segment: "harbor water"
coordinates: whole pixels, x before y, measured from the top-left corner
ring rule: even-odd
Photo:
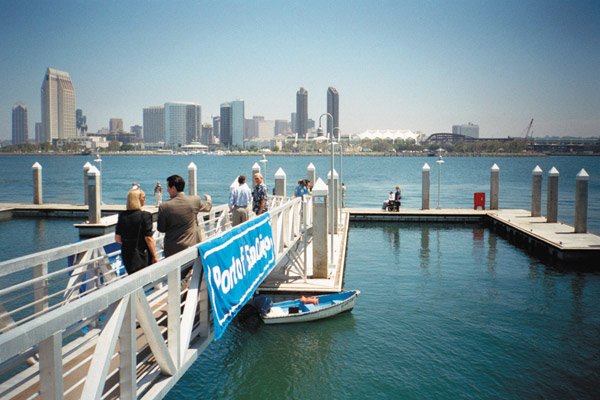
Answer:
[[[243,313],[234,321],[220,341],[213,343],[165,398],[170,399],[342,399],[503,398],[596,399],[600,389],[600,273],[570,266],[545,264],[480,224],[352,223],[349,231],[345,286],[362,292],[353,311],[328,320],[288,326],[266,326],[252,313]],[[490,167],[495,163],[500,167],[500,208],[530,208],[531,171],[537,164],[544,170],[543,211],[545,215],[546,172],[554,165],[560,172],[559,220],[573,225],[575,177],[582,167],[590,174],[588,221],[589,231],[600,232],[600,163],[593,157],[446,158],[440,174],[434,158],[368,157],[344,157],[342,170],[348,207],[379,207],[396,184],[402,185],[403,207],[421,208],[421,168],[426,161],[431,167],[432,207],[436,207],[439,176],[441,207],[472,208],[474,192],[489,192]],[[226,202],[229,185],[240,172],[249,175],[258,156],[224,157],[203,155],[195,156],[103,156],[104,202],[123,203],[132,182],[139,182],[150,197],[155,183],[174,173],[187,177],[187,165],[193,161],[198,167],[198,192],[212,194],[216,204]],[[82,166],[93,157],[0,156],[0,202],[31,202],[31,165],[36,161],[43,165],[45,202],[83,203]],[[0,222],[1,260],[76,241],[75,221],[23,219],[18,218]],[[274,173],[281,167],[287,174],[287,191],[290,195],[298,179],[306,176],[306,166],[312,161],[320,178],[325,178],[331,160],[327,157],[287,157],[268,155],[267,182],[271,187]]]

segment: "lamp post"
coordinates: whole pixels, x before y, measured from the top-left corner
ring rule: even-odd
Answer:
[[[338,200],[338,207],[340,210],[342,209],[342,200],[343,192],[342,194],[343,174],[343,153],[341,137],[341,129],[338,127],[334,127],[332,132],[332,136],[334,136],[336,130],[338,131],[338,135],[339,157],[340,168],[339,175],[339,180],[338,184],[339,188],[338,193],[339,191]],[[340,218],[338,222],[342,220]],[[341,215],[341,210],[340,214]]]
[[[268,188],[267,183],[267,166],[268,160],[267,160],[265,155],[263,153],[262,159],[258,161],[262,164],[263,164],[264,174],[264,183]]]
[[[441,178],[441,171],[442,165],[444,161],[442,157],[442,153],[443,149],[439,148],[441,149],[438,149],[439,153],[439,157],[437,161],[436,162],[438,165],[438,182],[437,203],[437,209],[440,209],[440,198]]]
[[[104,204],[102,198],[102,182],[103,174],[102,161],[103,161],[99,153],[98,154],[97,152],[96,157],[93,161],[98,164],[100,175],[100,186],[99,190],[100,194],[101,204]]]
[[[334,144],[333,131],[330,138],[331,150],[331,169],[330,167],[331,178],[329,181],[328,195],[329,199],[329,206],[330,222],[328,226],[330,230],[330,245],[331,249],[330,254],[330,264],[333,265],[334,263],[334,229],[333,225],[334,221],[334,198],[333,194],[334,186],[333,180],[334,166]],[[322,125],[321,121],[323,116],[331,117],[331,122],[333,127],[333,116],[329,113],[323,113],[319,118],[319,130],[322,130]]]

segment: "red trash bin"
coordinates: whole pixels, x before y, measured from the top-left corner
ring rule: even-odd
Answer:
[[[474,194],[474,209],[477,210],[485,210],[485,193],[483,192],[477,192],[475,193]]]

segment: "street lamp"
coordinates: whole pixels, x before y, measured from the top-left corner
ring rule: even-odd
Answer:
[[[93,163],[97,163],[99,168],[100,174],[100,194],[101,204],[104,204],[102,194],[102,184],[103,178],[102,161],[101,157],[99,153],[96,154],[96,159],[92,160],[95,162]]]
[[[264,157],[260,160],[259,161],[262,165],[263,163],[264,175],[264,183],[266,187],[267,185],[267,166],[268,160],[267,160],[265,155],[263,153],[262,157]]]
[[[330,236],[330,245],[331,249],[330,254],[330,264],[333,265],[334,263],[334,198],[333,194],[334,192],[333,182],[334,172],[334,144],[333,131],[330,137],[331,151],[331,167],[330,169],[331,177],[329,181],[329,188],[328,188],[330,223],[329,222]],[[331,117],[331,126],[333,126],[333,116],[329,113],[325,113],[319,116],[319,127],[318,129],[322,131],[322,125],[321,121],[323,116]]]
[[[442,157],[442,153],[443,149],[439,148],[441,149],[438,149],[439,153],[439,157],[437,161],[436,162],[438,165],[438,184],[437,203],[437,209],[440,209],[440,197],[441,177],[441,168],[444,161]]]
[[[343,194],[342,190],[343,178],[342,171],[343,173],[343,153],[341,135],[341,130],[338,126],[333,128],[332,136],[334,136],[336,129],[338,132],[338,139],[339,153],[340,165],[339,180],[338,184],[339,188],[338,193],[339,191],[338,202],[338,207],[341,211],[342,207],[342,198]],[[340,210],[340,214],[341,216],[341,212]]]

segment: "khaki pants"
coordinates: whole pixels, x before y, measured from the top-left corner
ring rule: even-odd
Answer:
[[[236,226],[248,220],[248,208],[246,207],[242,207],[234,206],[232,212],[232,226]]]

